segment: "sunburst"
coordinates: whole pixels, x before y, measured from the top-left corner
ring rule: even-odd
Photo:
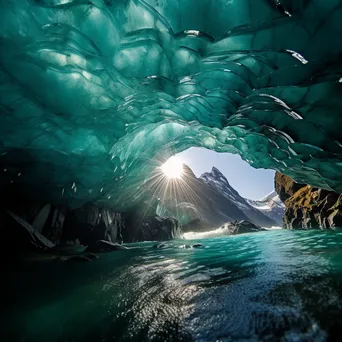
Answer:
[[[165,176],[169,179],[178,179],[182,178],[183,170],[183,164],[181,160],[176,157],[170,157],[161,167],[161,169]]]

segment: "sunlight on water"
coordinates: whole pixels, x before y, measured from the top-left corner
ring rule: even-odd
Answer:
[[[11,303],[5,300],[3,308],[6,314],[1,331],[7,337],[1,341],[43,342],[50,341],[241,341],[332,341],[334,334],[342,323],[342,233],[317,231],[287,231],[275,229],[273,231],[227,237],[172,241],[161,249],[152,248],[152,241],[134,245],[140,248],[101,254],[99,259],[86,263],[54,261],[26,262],[11,269],[6,278],[8,287],[4,292]],[[203,246],[199,248],[190,247],[199,241]]]
[[[228,228],[221,228],[221,227],[216,229],[205,232],[190,232],[184,233],[184,239],[188,240],[195,239],[200,239],[211,238],[215,237],[226,236],[230,235],[229,230]]]
[[[212,238],[216,237],[229,236],[231,235],[230,230],[226,227],[221,227],[216,229],[215,229],[205,232],[188,232],[183,234],[184,239],[188,240],[197,239],[201,239]],[[275,226],[276,227],[267,228],[263,228],[270,231],[273,230],[280,230],[283,228],[279,227]]]

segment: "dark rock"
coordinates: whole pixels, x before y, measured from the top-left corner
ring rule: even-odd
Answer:
[[[159,243],[161,244],[155,244],[151,247],[157,249],[166,247],[167,246],[163,243]]]
[[[275,185],[275,189],[279,196],[279,197],[283,203],[284,202],[289,198],[295,194],[298,190],[305,186],[305,185],[296,182],[291,178],[285,175],[278,172],[276,172],[275,177],[274,183]]]
[[[204,246],[202,244],[198,243],[197,244],[193,244],[192,247],[195,248],[203,248]]]
[[[145,217],[143,221],[135,220],[131,220],[127,225],[127,229],[123,233],[123,237],[125,242],[147,241],[165,241],[173,239],[181,238],[182,234],[182,227],[176,219],[156,216]]]
[[[32,223],[33,228],[39,232],[42,233],[43,228],[50,214],[51,210],[51,205],[49,204],[45,204],[47,205],[43,206],[34,219]]]
[[[188,244],[180,246],[180,248],[188,249],[192,248],[191,245]]]
[[[93,252],[97,253],[102,252],[108,252],[112,251],[123,250],[128,249],[128,248],[116,243],[112,243],[108,241],[103,240],[99,240],[92,243],[90,244],[86,250],[88,252]]]
[[[48,250],[56,245],[37,231],[28,223],[17,215],[12,212],[5,209],[0,209],[0,227],[2,231],[2,234],[1,238],[4,244],[4,249],[8,248],[12,252],[16,252],[21,253],[21,252],[39,249],[40,250]]]
[[[42,231],[43,235],[50,239],[52,241],[56,244],[63,242],[63,235],[64,223],[66,215],[68,211],[68,209],[64,206],[52,206],[51,204],[52,210],[51,208],[50,214],[44,226]]]
[[[66,215],[63,230],[63,241],[71,240],[75,241],[77,239],[82,244],[89,245],[95,242],[93,241],[103,240],[111,242],[116,242],[121,240],[121,233],[125,228],[125,215],[121,213],[116,213],[109,209],[96,207],[98,206],[88,204],[81,208],[74,210],[69,210]]]
[[[283,219],[284,228],[291,229],[310,229],[317,228],[326,229],[328,228],[333,229],[336,227],[342,227],[342,195],[328,190],[314,188],[309,185],[296,184],[295,188],[293,185],[294,183],[290,177],[277,173],[275,180],[277,192],[278,191],[282,192],[282,199],[285,199],[286,210]]]
[[[21,252],[37,248],[42,249],[51,248],[57,245],[50,253],[61,255],[72,255],[82,253],[88,244],[90,251],[123,249],[114,243],[122,243],[124,236],[125,242],[133,242],[151,240],[163,241],[181,237],[182,231],[178,220],[155,216],[150,216],[141,220],[142,212],[124,213],[118,213],[106,208],[102,208],[89,204],[79,209],[67,209],[66,207],[40,203],[19,203],[17,207],[13,201],[11,205],[12,210],[1,209],[0,223],[6,233],[1,236],[10,250],[16,249]],[[97,241],[106,241],[114,244],[110,246],[96,244]],[[32,222],[41,230],[42,235],[32,227]],[[44,236],[52,237],[52,241]],[[28,218],[28,222],[21,217]]]
[[[176,219],[156,216],[148,216],[141,219],[144,216],[139,211],[130,213],[116,213],[109,209],[99,208],[93,205],[88,205],[76,210],[70,211],[67,213],[63,229],[63,240],[79,240],[81,244],[90,245],[95,241],[102,240],[114,243],[123,241],[128,242],[151,241],[164,241],[181,237],[182,232],[182,228]]]
[[[78,209],[68,211],[65,220],[63,230],[63,241],[74,241],[77,239],[82,244],[90,246],[95,241],[102,240],[114,243],[123,241],[127,242],[150,241],[164,241],[181,237],[182,232],[182,228],[176,219],[156,216],[148,216],[141,220],[142,215],[138,212],[126,213],[116,213],[109,209],[100,208],[93,205],[88,205]]]
[[[244,233],[264,231],[267,230],[251,222],[246,220],[239,221],[241,222],[235,221],[226,223],[219,228],[228,230],[228,235],[232,235]],[[203,221],[199,220],[195,220],[190,223],[184,227],[185,232],[206,232],[217,229],[217,227],[212,227],[207,223]]]
[[[9,203],[4,204],[5,208],[9,210],[28,223],[37,231],[43,235],[48,239],[55,244],[59,244],[62,240],[61,238],[62,236],[63,226],[65,215],[68,209],[64,206],[58,205],[54,205],[47,203],[38,202],[30,201],[17,198],[16,202],[12,199]]]
[[[231,236],[232,235],[247,233],[265,231],[267,230],[255,224],[245,220],[239,222],[235,221],[234,222],[230,222],[222,226],[221,228],[227,228]]]

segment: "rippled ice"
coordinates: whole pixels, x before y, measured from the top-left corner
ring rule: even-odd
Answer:
[[[153,242],[136,244],[141,248],[100,255],[100,259],[87,263],[64,263],[60,261],[28,262],[12,266],[6,278],[9,286],[4,295],[6,314],[1,331],[7,341],[239,341],[339,341],[338,332],[342,322],[342,233],[314,231],[277,231],[189,241],[174,241],[162,249],[152,249]],[[201,242],[206,248],[184,249],[184,244],[190,244]]]

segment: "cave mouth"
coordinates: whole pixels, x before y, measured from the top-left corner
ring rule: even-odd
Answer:
[[[242,197],[254,200],[259,200],[274,190],[274,185],[275,171],[268,169],[257,169],[253,167],[247,162],[242,159],[238,154],[223,153],[219,153],[209,149],[193,147],[177,154],[174,157],[182,163],[186,164],[198,178],[203,174],[210,171],[214,167],[220,171],[234,189],[237,190]]]
[[[289,1],[221,1],[215,6],[209,0],[195,6],[192,1],[176,2],[150,0],[112,1],[44,1],[1,2],[1,90],[0,146],[1,190],[56,203],[67,203],[75,208],[89,202],[119,210],[126,210],[135,202],[141,200],[142,195],[132,196],[130,189],[139,187],[154,168],[158,156],[165,158],[194,146],[238,154],[254,167],[277,170],[287,174],[300,183],[342,192],[341,174],[342,166],[340,53],[342,48],[336,41],[341,35],[341,2],[303,1],[296,3]]]
[[[282,217],[284,213],[284,207],[275,191],[275,171],[255,169],[246,162],[242,160],[240,156],[227,153],[219,153],[205,148],[191,148],[173,156],[154,169],[144,184],[144,190],[148,195],[142,205],[151,209],[155,208],[154,212],[161,217],[173,217],[182,225],[185,231],[192,229],[211,230],[229,222],[246,220],[262,227],[269,227],[282,226]]]

